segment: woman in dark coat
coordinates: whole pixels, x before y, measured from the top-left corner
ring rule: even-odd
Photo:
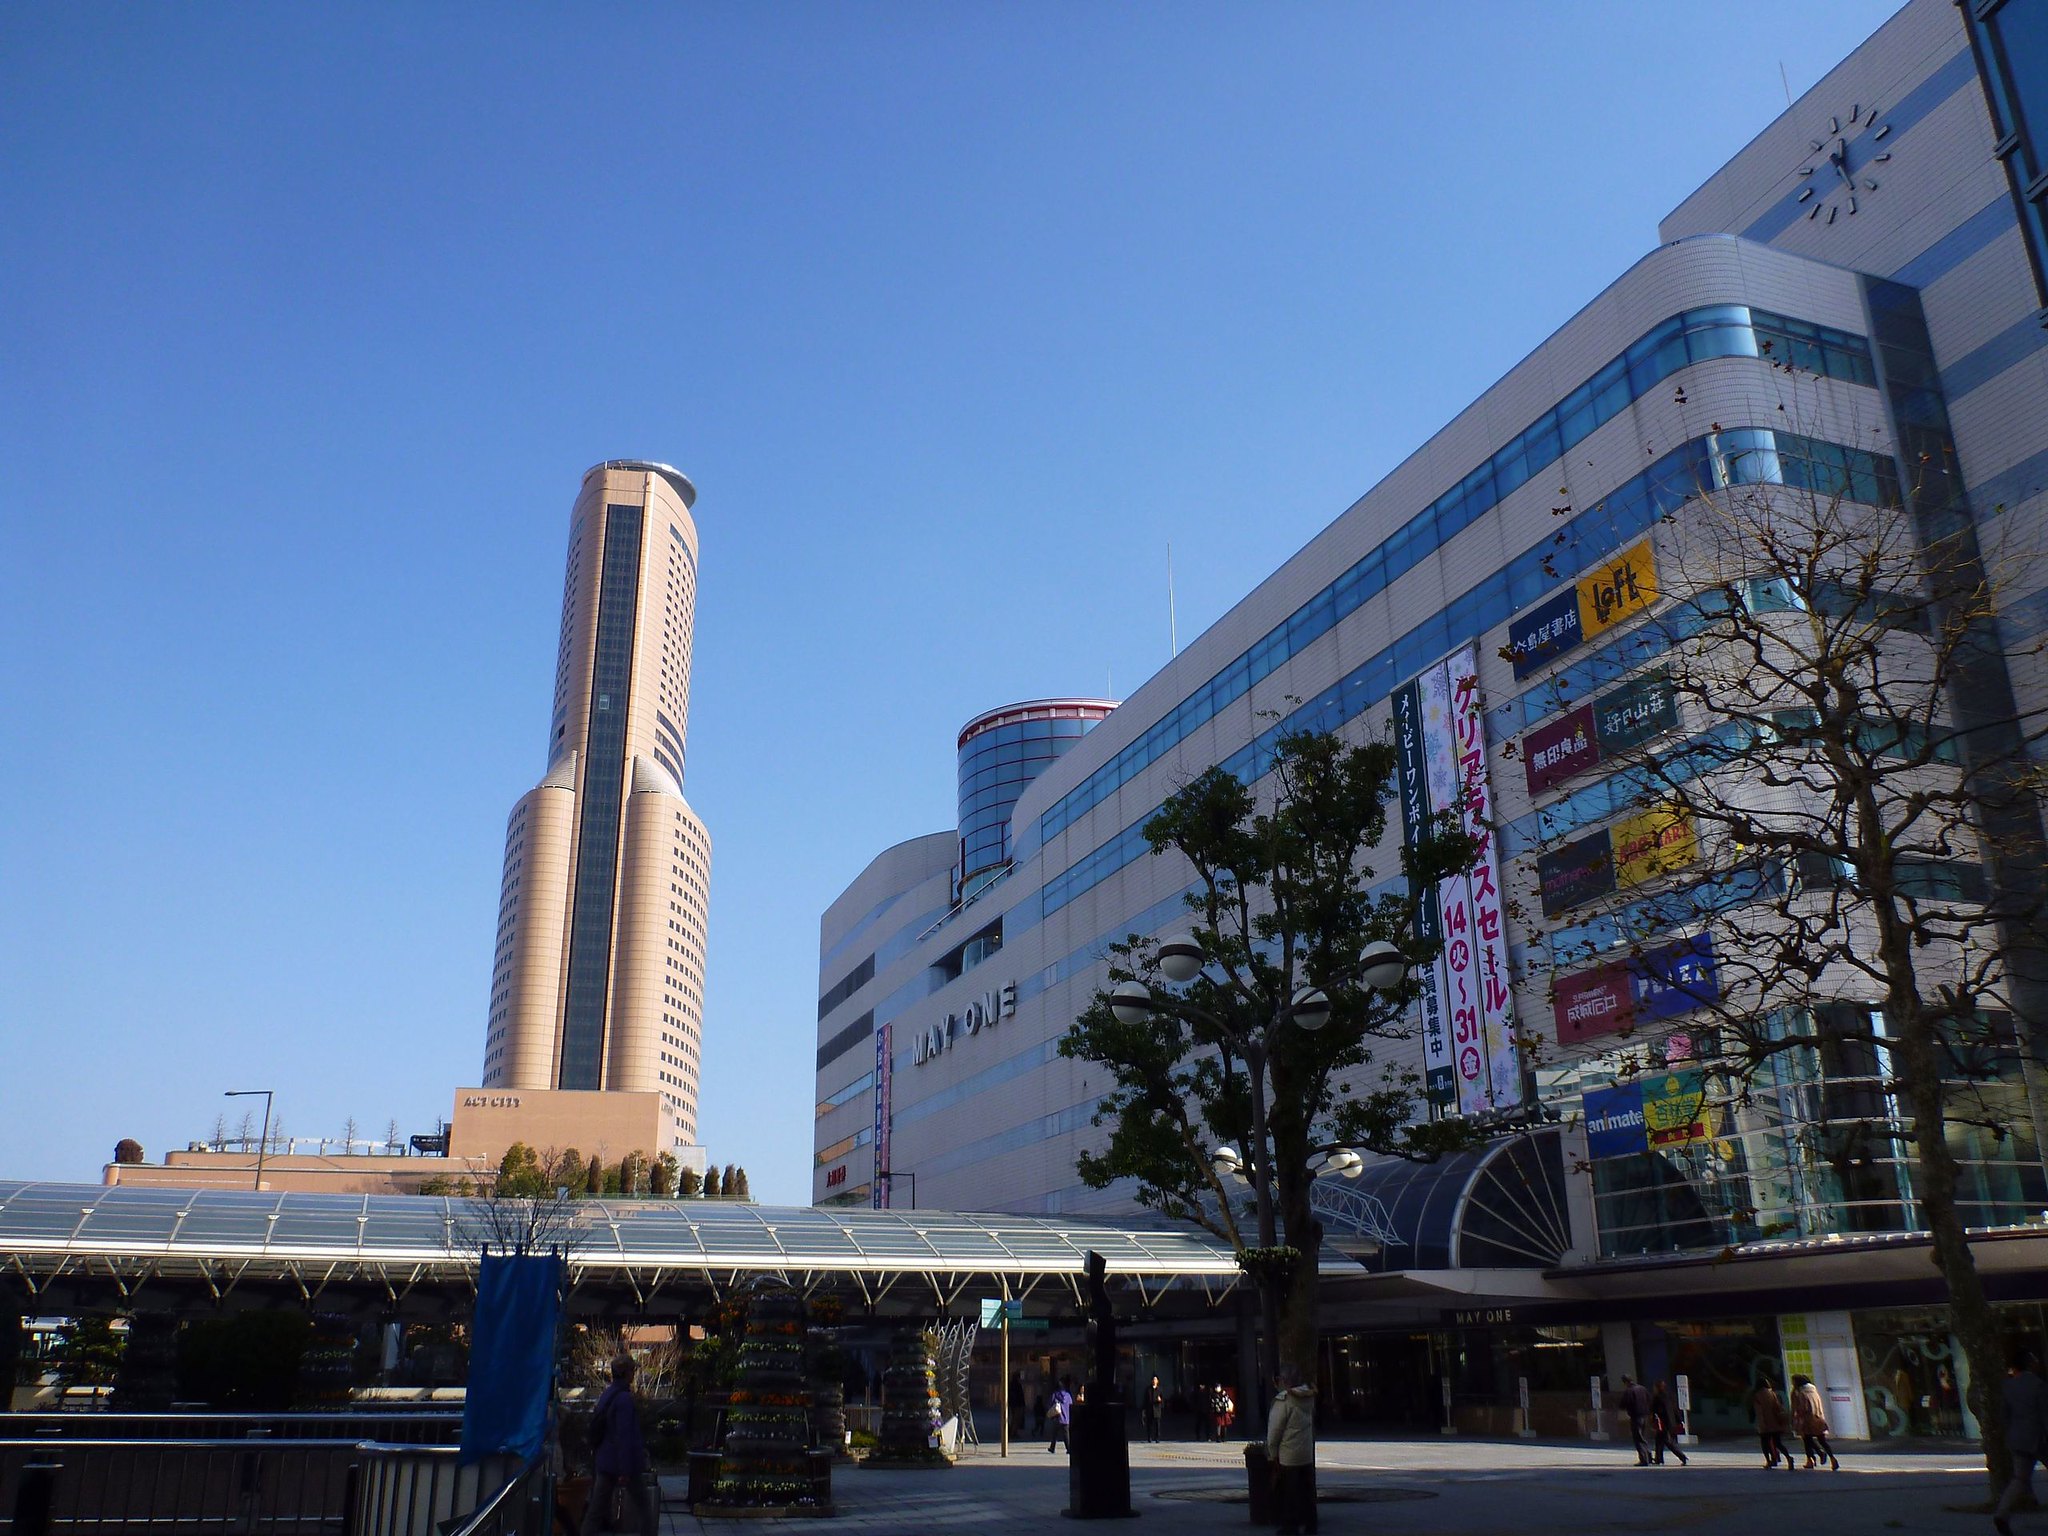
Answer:
[[[1753,1394],[1752,1406],[1761,1448],[1766,1458],[1765,1468],[1775,1468],[1782,1457],[1786,1470],[1793,1470],[1793,1462],[1783,1436],[1791,1426],[1791,1418],[1773,1383],[1766,1379]]]

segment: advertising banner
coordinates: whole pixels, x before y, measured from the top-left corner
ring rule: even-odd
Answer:
[[[1521,680],[1555,658],[1647,609],[1658,597],[1653,551],[1647,538],[1609,558],[1565,590],[1510,620],[1509,648],[1516,678]]]
[[[1720,994],[1712,936],[1702,934],[1657,946],[1630,962],[1633,982],[1635,1016],[1638,1022],[1673,1017],[1719,1000]]]
[[[1396,691],[1393,699],[1400,796],[1407,844],[1413,848],[1426,830],[1431,812],[1428,794],[1420,688],[1412,681]],[[1441,957],[1422,970],[1420,1007],[1426,1096],[1433,1105],[1456,1105],[1456,1076],[1444,1005]],[[1432,947],[1442,942],[1442,927],[1437,890],[1431,886],[1417,894],[1417,937]]]
[[[1600,753],[1594,726],[1594,704],[1580,704],[1555,721],[1525,735],[1521,747],[1527,786],[1532,796],[1598,763]]]
[[[1467,645],[1447,662],[1452,704],[1452,719],[1465,826],[1479,847],[1470,880],[1476,971],[1487,1071],[1489,1105],[1495,1109],[1509,1109],[1524,1103],[1525,1074],[1513,1027],[1504,906],[1491,827],[1492,811],[1490,776],[1487,765],[1483,704],[1478,686],[1476,646]]]
[[[1690,813],[1681,807],[1661,803],[1645,812],[1617,823],[1612,830],[1612,848],[1616,879],[1624,888],[1643,884],[1691,864],[1697,856],[1697,837]]]
[[[1473,1115],[1487,1109],[1487,1065],[1479,1000],[1469,879],[1461,873],[1438,882],[1438,905],[1443,928],[1442,1007],[1452,1053],[1458,1109]],[[1418,683],[1423,732],[1426,789],[1431,806],[1454,807],[1458,800],[1458,778],[1448,668],[1440,663],[1423,674]]]
[[[1705,1109],[1705,1075],[1697,1070],[1684,1070],[1653,1078],[1642,1086],[1642,1108],[1644,1128],[1649,1146],[1655,1148],[1678,1146],[1709,1139],[1710,1134]]]
[[[1576,647],[1582,640],[1580,600],[1576,589],[1569,589],[1512,620],[1509,640],[1515,676],[1518,680],[1539,669],[1551,659]]]
[[[1553,1010],[1559,1043],[1568,1045],[1619,1032],[1629,1027],[1634,1017],[1633,978],[1627,966],[1604,965],[1554,980],[1553,986]]]
[[[1609,1088],[1585,1091],[1583,1102],[1590,1159],[1601,1160],[1641,1153],[1647,1149],[1643,1096],[1639,1084],[1628,1083]]]
[[[1660,674],[1640,678],[1599,696],[1594,705],[1594,725],[1598,754],[1612,755],[1642,744],[1676,726],[1676,696],[1671,680]]]
[[[892,1115],[892,1086],[891,1053],[893,1024],[884,1023],[876,1034],[874,1113],[872,1137],[873,1166],[877,1175],[890,1169],[890,1130]],[[872,1179],[871,1208],[886,1209],[890,1204],[890,1182],[878,1176]]]
[[[1615,890],[1615,869],[1609,832],[1604,828],[1539,857],[1536,865],[1543,915],[1553,917]]]
[[[1598,568],[1580,579],[1576,586],[1582,636],[1590,639],[1648,608],[1658,597],[1651,543],[1646,539],[1608,559]]]

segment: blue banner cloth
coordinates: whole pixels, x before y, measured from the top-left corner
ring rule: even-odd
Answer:
[[[541,1453],[545,1440],[566,1271],[565,1263],[556,1255],[523,1256],[487,1254],[481,1259],[459,1459],[465,1465],[494,1454],[513,1453],[530,1462]]]

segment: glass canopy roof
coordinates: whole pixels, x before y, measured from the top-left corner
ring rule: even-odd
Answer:
[[[573,1202],[567,1225],[544,1245],[563,1244],[575,1269],[917,1273],[929,1275],[1079,1274],[1091,1249],[1101,1253],[1112,1276],[1231,1280],[1239,1270],[1229,1246],[1193,1227],[1077,1221],[1017,1215],[766,1206],[738,1202],[592,1199]],[[44,1270],[53,1259],[342,1262],[388,1265],[466,1263],[493,1217],[480,1201],[443,1197],[207,1190],[0,1181],[0,1262]]]

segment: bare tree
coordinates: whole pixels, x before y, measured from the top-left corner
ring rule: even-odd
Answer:
[[[354,1116],[350,1115],[345,1120],[341,1135],[344,1156],[353,1152],[360,1133],[358,1122]]]
[[[210,1140],[211,1148],[217,1152],[225,1150],[229,1137],[228,1127],[224,1113],[217,1113],[215,1125]]]
[[[1683,1065],[1679,1106],[1648,1113],[1675,1155],[1732,1145],[1718,1130],[1767,1099],[1783,1165],[1747,1168],[1749,1194],[1714,1215],[1728,1239],[1924,1227],[1947,1292],[1994,1487],[2008,1476],[2002,1419],[1994,1404],[2005,1351],[1965,1229],[2008,1222],[2042,1203],[2031,1020],[2043,1017],[2043,842],[2033,757],[2039,722],[2018,712],[1995,622],[1998,588],[1953,492],[1899,484],[1887,461],[1780,433],[1769,448],[1726,433],[1724,473],[1655,532],[1654,596],[1668,601],[1635,649],[1656,664],[1524,739],[1532,785],[1585,756],[1619,772],[1547,809],[1551,846],[1536,865],[1536,900],[1568,925],[1548,934],[1560,1037],[1619,1030],[1639,1042],[1623,1069]],[[1962,1173],[2001,1168],[2010,1199],[1963,1192]],[[1768,473],[1733,458],[1769,451]]]
[[[394,1116],[387,1121],[385,1143],[385,1149],[387,1153],[395,1153],[401,1150],[401,1140],[398,1120]]]
[[[577,1191],[563,1181],[567,1154],[552,1149],[540,1154],[519,1142],[506,1152],[496,1177],[481,1180],[478,1193],[463,1202],[451,1232],[458,1244],[480,1255],[487,1253],[527,1255],[553,1251],[566,1255],[579,1246],[584,1233],[575,1208]]]

